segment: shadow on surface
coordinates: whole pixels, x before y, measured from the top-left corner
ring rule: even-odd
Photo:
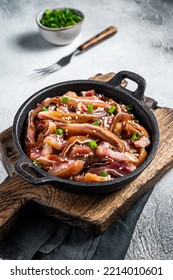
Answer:
[[[32,50],[32,51],[45,50],[49,50],[54,48],[58,48],[58,46],[52,45],[45,41],[41,36],[39,32],[29,32],[31,33],[24,34],[20,34],[16,39],[16,45],[17,43],[20,47],[29,51]]]

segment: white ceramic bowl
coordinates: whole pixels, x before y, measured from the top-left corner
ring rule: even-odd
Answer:
[[[82,20],[75,24],[67,27],[57,28],[50,28],[43,26],[40,22],[41,19],[44,13],[44,11],[38,14],[37,18],[36,16],[36,21],[40,32],[43,38],[50,43],[54,44],[55,45],[67,45],[71,43],[77,37],[81,30],[83,22],[84,22],[84,14],[80,11],[76,9],[68,8],[77,14],[78,15],[82,17]],[[57,10],[61,10],[65,8],[61,8],[59,9],[54,9]]]

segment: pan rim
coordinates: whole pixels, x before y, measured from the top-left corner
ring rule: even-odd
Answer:
[[[83,80],[71,80],[53,84],[41,89],[33,94],[21,105],[16,114],[14,118],[13,125],[13,137],[15,145],[21,157],[28,161],[32,162],[26,155],[24,151],[20,142],[18,132],[23,126],[20,122],[21,118],[23,118],[23,111],[26,115],[29,114],[25,110],[29,104],[30,104],[34,101],[44,93],[53,89],[65,86],[75,85],[79,85],[90,84],[94,87],[95,86],[102,86],[106,89],[115,91],[116,90],[125,95],[129,97],[136,102],[143,111],[145,115],[147,115],[151,121],[154,129],[153,133],[155,140],[153,147],[147,157],[145,161],[131,173],[115,179],[109,181],[103,182],[78,182],[67,179],[63,179],[59,177],[56,177],[50,174],[43,170],[37,170],[40,174],[55,182],[63,183],[87,188],[87,190],[92,190],[94,187],[105,188],[108,186],[123,184],[124,185],[129,182],[136,178],[150,163],[154,158],[158,149],[159,141],[159,130],[156,118],[152,112],[145,104],[145,103],[138,100],[134,97],[130,95],[122,88],[105,83],[105,82],[89,80],[81,79]],[[114,96],[111,98],[115,99]],[[122,100],[123,103],[123,97]]]

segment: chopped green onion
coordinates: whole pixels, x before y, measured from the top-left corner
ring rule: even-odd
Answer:
[[[58,135],[62,135],[64,132],[64,130],[60,128],[58,129],[56,129],[55,133]]]
[[[93,140],[92,140],[87,144],[93,149],[95,149],[97,147],[97,143]]]
[[[69,102],[69,98],[67,97],[63,97],[62,96],[61,101],[67,103]]]
[[[90,113],[94,112],[93,111],[93,104],[89,104],[88,107],[89,114]]]
[[[113,114],[116,109],[116,106],[111,106],[108,111],[110,114]]]
[[[50,26],[50,28],[58,28],[58,25],[55,23],[51,23]]]
[[[127,111],[130,112],[133,110],[133,106],[134,105],[130,104],[126,106]]]
[[[141,136],[137,133],[134,133],[131,137],[132,140],[138,140],[140,137]]]
[[[98,121],[94,121],[93,124],[94,125],[100,126],[102,124]]]
[[[42,110],[43,111],[50,111],[45,107],[43,105]]]
[[[34,166],[35,164],[38,168],[42,168],[42,165],[37,162],[37,160],[33,160]]]
[[[40,21],[41,24],[47,27],[52,28],[58,28],[65,27],[76,24],[77,23],[82,20],[83,17],[76,12],[75,10],[66,8],[61,8],[63,9],[51,10],[45,10]]]
[[[51,14],[51,10],[47,10],[49,9],[45,10],[44,14],[47,16],[49,16]]]
[[[107,177],[109,174],[106,172],[102,172],[100,175],[100,176],[105,177]]]

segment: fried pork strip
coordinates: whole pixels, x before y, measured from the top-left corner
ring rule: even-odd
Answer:
[[[28,121],[25,140],[25,151],[28,157],[45,170],[52,175],[66,179],[85,182],[104,182],[130,173],[143,163],[147,156],[147,152],[146,148],[150,145],[149,135],[145,128],[135,120],[135,116],[130,112],[128,112],[125,105],[117,103],[112,99],[96,93],[93,89],[88,91],[82,91],[80,97],[74,92],[70,91],[61,96],[47,98],[37,105],[35,109],[30,111],[28,115]]]

